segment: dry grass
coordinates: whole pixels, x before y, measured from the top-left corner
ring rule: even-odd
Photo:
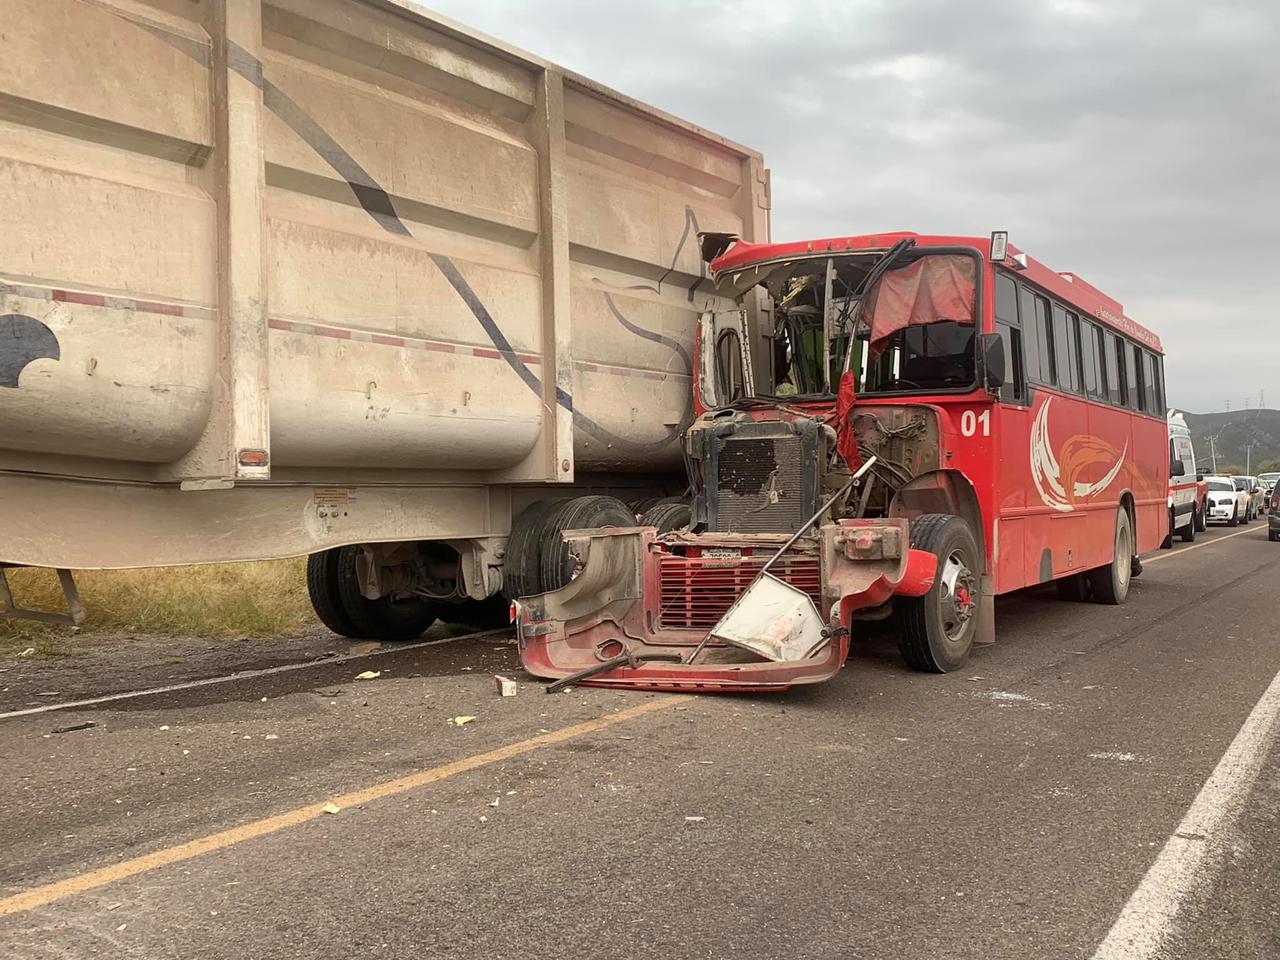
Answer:
[[[305,583],[305,559],[121,571],[84,571],[76,577],[87,616],[83,633],[112,632],[191,635],[228,638],[273,636],[297,631],[314,623]],[[0,619],[0,657],[11,656],[33,646],[36,656],[56,656],[66,652],[67,627]],[[6,570],[17,603],[26,608],[54,611],[65,609],[56,575],[50,570]]]

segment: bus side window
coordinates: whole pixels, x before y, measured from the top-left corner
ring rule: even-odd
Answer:
[[[1094,327],[1086,321],[1079,321],[1082,370],[1082,387],[1085,394],[1092,399],[1100,396],[1099,374],[1096,347],[1096,336]]]
[[[1122,355],[1124,370],[1125,396],[1125,405],[1132,409],[1139,409],[1141,388],[1137,376],[1137,364],[1135,364],[1135,357],[1136,347],[1131,347],[1126,340],[1117,338],[1117,346]]]
[[[1153,354],[1153,366],[1156,406],[1156,412],[1166,410],[1166,402],[1164,386],[1163,365],[1163,360],[1162,356]]]
[[[1141,350],[1142,360],[1142,380],[1144,388],[1144,408],[1147,412],[1154,413],[1162,412],[1158,401],[1158,388],[1155,373],[1154,359],[1151,353]]]
[[[1062,389],[1075,393],[1080,392],[1078,352],[1078,341],[1074,324],[1069,324],[1068,315],[1062,307],[1053,304],[1052,311],[1058,383]]]
[[[1147,378],[1148,370],[1144,369],[1143,358],[1143,351],[1136,345],[1131,345],[1130,356],[1133,367],[1136,372],[1136,378],[1134,382],[1135,406],[1139,411],[1150,412],[1147,396]]]
[[[1022,317],[1019,316],[1019,289],[1013,278],[1002,272],[996,272],[996,319],[998,324],[1004,324],[1009,330],[997,328],[1006,342],[1006,352],[1010,365],[1009,372],[1018,372],[1018,363],[1013,360],[1014,340],[1020,340],[1022,356],[1020,373],[1023,381],[1040,379],[1038,359],[1036,355],[1036,341],[1031,314],[1024,310]],[[1006,391],[1002,388],[1001,395],[1005,396]],[[1016,337],[1012,332],[1018,327]],[[1024,395],[1020,391],[1019,398]]]
[[[1003,322],[997,322],[996,331],[1004,341],[1007,362],[1006,381],[1000,389],[1000,400],[1017,403],[1026,403],[1026,382],[1023,359],[1023,342],[1021,329]]]
[[[736,330],[726,329],[721,331],[716,341],[716,377],[720,403],[725,404],[741,399],[745,394],[742,358],[741,340]]]
[[[1104,340],[1103,351],[1105,358],[1105,363],[1107,387],[1107,398],[1111,404],[1124,405],[1126,401],[1124,383],[1121,377],[1122,364],[1119,360],[1120,341],[1115,335],[1103,333]]]

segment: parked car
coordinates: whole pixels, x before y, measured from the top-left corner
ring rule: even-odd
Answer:
[[[1269,541],[1274,542],[1280,542],[1280,483],[1276,483],[1272,486],[1269,498],[1268,527]]]
[[[1248,494],[1247,508],[1243,519],[1246,523],[1266,513],[1267,501],[1257,478],[1250,476],[1233,476],[1232,479],[1238,490],[1242,490]]]
[[[1208,486],[1208,509],[1207,520],[1211,522],[1225,522],[1227,526],[1237,526],[1247,515],[1250,495],[1243,489],[1238,488],[1232,477],[1218,476],[1210,476],[1206,478]]]

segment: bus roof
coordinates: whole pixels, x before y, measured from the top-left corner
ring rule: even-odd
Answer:
[[[990,258],[990,237],[927,235],[903,231],[779,243],[753,243],[737,240],[709,264],[712,276],[770,261],[887,249],[904,238],[913,238],[918,247],[947,246],[963,246],[975,248],[984,258]],[[1163,353],[1160,339],[1155,333],[1127,317],[1121,304],[1073,273],[1055,271],[1010,243],[1006,260],[999,265],[1041,287],[1053,295],[1114,330],[1134,339],[1158,353]]]

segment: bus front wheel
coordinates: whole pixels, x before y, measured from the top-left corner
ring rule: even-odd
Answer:
[[[978,631],[979,596],[982,567],[976,539],[968,524],[957,516],[946,514],[926,514],[910,521],[910,547],[933,552],[938,559],[937,574],[933,586],[922,598],[896,597],[893,603],[900,651],[907,666],[920,671],[941,673],[957,670],[965,664]]]
[[[1096,602],[1114,605],[1122,604],[1127,598],[1131,582],[1135,542],[1132,521],[1127,510],[1122,506],[1117,512],[1115,525],[1113,558],[1110,564],[1091,570],[1088,575],[1093,598]]]

